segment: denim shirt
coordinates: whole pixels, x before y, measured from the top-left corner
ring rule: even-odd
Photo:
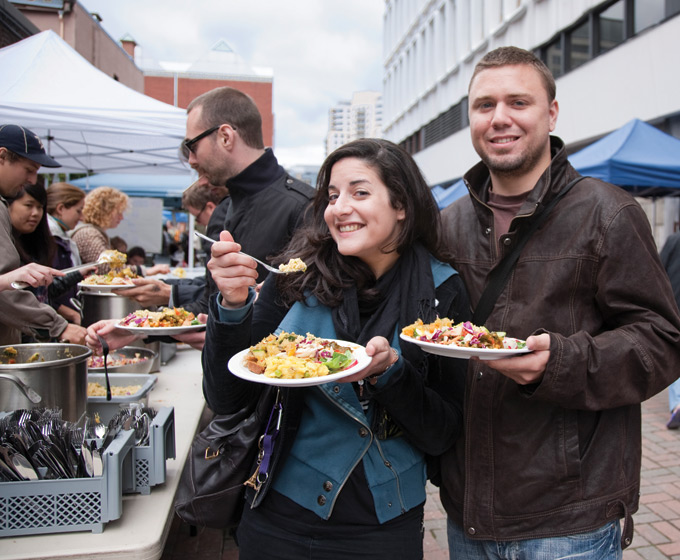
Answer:
[[[296,389],[305,392],[305,404],[298,432],[289,454],[277,471],[272,485],[275,490],[324,519],[329,519],[338,495],[353,470],[362,462],[378,520],[384,523],[417,506],[425,501],[426,468],[424,454],[400,436],[379,440],[371,429],[373,406],[364,412],[354,389],[350,383],[332,382],[316,386]],[[312,333],[321,338],[337,338],[330,308],[319,304],[314,297],[309,297],[305,303],[294,303],[276,332]],[[433,259],[432,269],[436,287],[456,272],[452,268]],[[247,310],[230,310],[220,307],[220,320],[238,321]],[[404,366],[402,357],[378,380],[377,386],[389,383],[391,375]],[[390,344],[398,349],[398,331]],[[249,297],[246,308],[251,305],[253,298]]]

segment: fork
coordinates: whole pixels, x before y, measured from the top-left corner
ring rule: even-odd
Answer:
[[[266,269],[271,272],[278,274],[287,274],[289,273],[280,270],[254,257],[243,252],[239,251],[239,255],[240,254],[247,256],[254,260],[261,265]],[[195,235],[211,243],[212,244],[216,242],[215,240],[208,237],[204,235],[199,232],[195,231]]]

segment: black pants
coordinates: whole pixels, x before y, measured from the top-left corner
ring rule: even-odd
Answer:
[[[239,560],[389,560],[423,560],[423,506],[385,524],[372,526],[360,525],[337,525],[321,520],[314,526],[268,513],[264,505],[253,510],[247,504],[237,532],[237,540],[239,547]]]

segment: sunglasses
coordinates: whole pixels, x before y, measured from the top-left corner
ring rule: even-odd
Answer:
[[[208,129],[191,139],[182,141],[180,148],[180,152],[183,157],[188,161],[191,152],[195,154],[195,147],[198,142],[202,139],[218,130],[221,126],[219,125]]]

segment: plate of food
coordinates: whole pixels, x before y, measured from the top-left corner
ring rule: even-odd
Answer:
[[[228,367],[233,374],[245,380],[272,385],[298,387],[314,386],[335,381],[349,376],[366,368],[370,363],[372,358],[367,355],[364,346],[342,340],[318,338],[309,333],[305,336],[284,332],[278,335],[269,335],[257,344],[238,353],[229,360]]]
[[[151,349],[130,346],[118,349],[110,352],[107,357],[107,368],[109,373],[149,373],[152,367],[157,354]],[[92,355],[88,360],[88,373],[105,373],[103,356],[97,355]]]
[[[117,253],[104,262],[110,263],[111,269],[105,274],[92,274],[88,276],[82,281],[78,283],[78,287],[86,291],[97,291],[101,292],[119,289],[131,288],[135,286],[132,279],[139,276],[128,266],[124,266],[126,255],[112,250],[112,253]]]
[[[205,324],[200,322],[193,313],[187,311],[182,307],[174,308],[164,307],[159,311],[141,310],[137,310],[129,314],[115,325],[118,328],[133,334],[160,335],[171,335],[200,330],[205,328]]]
[[[509,337],[503,332],[489,330],[485,327],[476,326],[469,322],[455,324],[448,318],[436,319],[433,323],[425,324],[419,318],[415,323],[403,328],[400,335],[400,339],[419,345],[424,351],[434,354],[450,357],[467,359],[474,357],[484,360],[491,360],[518,355],[532,351],[526,347],[526,342],[520,339]]]

